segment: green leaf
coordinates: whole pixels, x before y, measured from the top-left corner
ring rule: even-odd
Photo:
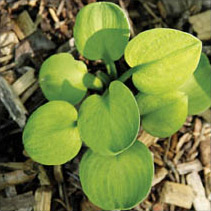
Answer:
[[[77,112],[75,108],[70,104],[64,101],[51,101],[40,107],[31,115],[24,129],[23,136],[23,140],[24,146],[26,151],[32,159],[42,164],[47,165],[58,165],[62,164],[75,157],[78,153],[81,147],[81,142],[80,137],[76,123],[77,119]]]
[[[69,102],[74,105],[80,102],[85,95],[87,90],[86,86],[85,86],[83,81],[86,74],[87,74],[87,70],[86,66],[83,62],[74,60],[71,54],[65,53],[60,53],[50,57],[42,64],[39,75],[39,82],[42,90],[45,96],[49,100],[64,100]]]
[[[210,107],[211,103],[211,66],[209,62],[209,60],[206,55],[202,53],[200,61],[198,66],[196,70],[189,80],[179,89],[184,92],[188,95],[188,111],[189,115],[193,115],[198,114],[204,111]]]
[[[76,21],[74,28],[74,36],[77,48],[80,53],[88,59],[93,60],[103,59],[107,61],[112,60],[114,61],[119,59],[123,55],[125,47],[128,41],[129,37],[129,24],[126,16],[120,7],[115,4],[107,2],[99,2],[90,4],[81,9],[77,16]]]
[[[154,168],[153,164],[152,155],[148,149],[143,143],[136,141],[134,145],[127,150],[120,154],[116,156],[102,156],[89,150],[84,155],[80,164],[79,173],[80,178],[83,190],[88,197],[90,201],[105,210],[116,210],[114,209],[125,210],[130,209],[139,203],[146,197],[149,192],[151,185],[154,172]]]
[[[142,92],[152,94],[156,94],[163,93],[167,91],[175,89],[181,86],[189,78],[196,68],[198,64],[201,52],[201,41],[189,34],[181,31],[170,29],[159,28],[146,31],[138,35],[129,42],[125,50],[125,58],[128,64],[132,67],[136,67],[138,71],[134,72],[132,79],[135,86]]]
[[[142,123],[143,129],[152,135],[158,137],[162,138],[170,136],[180,129],[184,122],[187,116],[188,110],[188,102],[187,97],[184,93],[177,91],[158,95],[151,95],[140,93],[136,97],[140,112],[142,119]]]
[[[109,89],[102,97],[98,95],[93,95],[87,98],[82,104],[79,111],[79,118],[78,122],[79,130],[82,140],[94,151],[106,155],[112,155],[117,154],[121,152],[130,146],[134,143],[136,137],[139,129],[140,121],[139,113],[137,104],[135,99],[133,95],[127,87],[122,83],[118,81],[113,81],[110,85]]]

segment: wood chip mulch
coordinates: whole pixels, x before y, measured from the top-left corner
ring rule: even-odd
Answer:
[[[82,155],[86,150],[84,146],[76,158],[61,166],[43,166],[32,161],[24,151],[22,143],[22,130],[30,114],[41,105],[47,102],[42,93],[37,79],[40,66],[47,57],[58,52],[71,52],[75,58],[83,60],[88,65],[89,69],[95,70],[105,68],[100,61],[94,62],[88,61],[79,55],[74,45],[73,30],[76,15],[83,6],[97,0],[18,0],[0,0],[0,7],[0,211],[14,210],[19,211],[79,211],[97,211],[101,210],[88,201],[81,188],[78,173],[78,165]],[[155,172],[152,189],[147,199],[132,210],[137,211],[151,210],[156,211],[177,211],[194,210],[209,211],[211,198],[211,112],[208,110],[199,116],[189,116],[184,125],[176,134],[166,139],[159,139],[151,136],[140,129],[139,140],[144,142],[150,149],[154,156]],[[211,25],[210,21],[211,5],[209,0],[132,0],[113,0],[112,2],[119,4],[129,16],[131,26],[131,36],[148,29],[160,27],[168,27],[185,31],[199,37],[203,42],[203,51],[211,58]],[[123,58],[117,63],[117,67],[126,68],[125,62]]]

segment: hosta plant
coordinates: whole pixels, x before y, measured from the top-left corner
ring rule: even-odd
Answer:
[[[79,174],[83,190],[87,196],[93,203],[106,210],[121,209],[129,209],[142,201],[147,195],[150,189],[153,176],[153,161],[151,153],[146,146],[136,140],[141,121],[142,128],[152,135],[163,138],[170,136],[180,128],[189,114],[196,114],[205,110],[211,105],[210,88],[211,78],[210,65],[207,57],[201,53],[201,41],[189,34],[178,30],[159,28],[142,32],[129,42],[129,23],[125,14],[116,4],[104,2],[90,4],[81,9],[76,19],[74,30],[75,44],[80,54],[90,60],[102,60],[108,72],[90,73],[83,62],[77,60],[67,52],[54,55],[47,59],[41,67],[39,77],[40,86],[46,98],[50,101],[36,110],[30,117],[23,132],[23,141],[25,149],[32,159],[42,164],[49,165],[57,165],[62,164],[75,157],[79,151],[83,142],[90,148],[83,156],[79,170]],[[127,63],[131,68],[120,75],[114,62],[121,58],[123,54]],[[124,82],[131,79],[139,93],[134,97],[134,88],[127,87]],[[89,95],[88,89],[92,89],[93,94]],[[77,109],[73,106],[77,105]]]

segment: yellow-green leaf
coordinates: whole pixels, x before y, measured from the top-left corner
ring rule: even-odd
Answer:
[[[84,142],[94,151],[101,154],[108,155],[113,155],[117,154],[121,152],[130,146],[134,143],[136,137],[139,129],[140,124],[140,120],[138,107],[135,99],[133,95],[129,89],[122,83],[118,81],[115,81],[110,84],[109,88],[103,96],[93,95],[87,98],[82,104],[79,111],[79,117],[78,124],[81,137]]]
[[[188,113],[188,100],[186,95],[181,92],[176,91],[157,95],[151,95],[140,93],[136,97],[140,112],[141,116],[143,129],[152,135],[158,137],[162,138],[170,136],[176,132],[184,123]]]
[[[80,61],[74,60],[73,56],[68,53],[59,53],[61,54],[56,54],[50,57],[42,64],[39,75],[39,82],[42,90],[45,96],[49,100],[64,100],[69,102],[74,105],[80,102],[85,95],[87,90],[86,86],[84,84],[84,79],[87,73],[87,69],[85,64]]]
[[[146,93],[155,94],[163,93],[177,88],[181,86],[184,82],[188,80],[196,68],[198,64],[201,52],[201,41],[196,38],[190,34],[180,31],[171,29],[157,28],[159,29],[154,29],[143,32],[138,35],[129,42],[125,50],[125,58],[128,64],[132,67],[138,66],[138,71],[135,72],[132,77],[134,85],[142,92]]]
[[[63,101],[51,101],[40,107],[31,115],[24,129],[23,136],[23,141],[24,147],[29,156],[34,160],[42,164],[47,165],[58,165],[62,164],[75,157],[78,153],[81,147],[81,141],[76,122],[77,120],[77,111],[72,105],[67,102]]]
[[[134,145],[122,153],[116,156],[102,156],[89,150],[84,155],[80,164],[79,174],[83,190],[88,197],[91,202],[105,210],[113,210],[117,209],[122,210],[130,209],[142,201],[147,195],[150,189],[153,176],[154,170],[153,162],[151,153],[148,149],[143,143],[136,141]]]
[[[204,111],[210,107],[211,103],[211,66],[209,62],[209,60],[206,55],[202,53],[200,61],[198,66],[196,70],[189,80],[183,85],[179,89],[184,92],[188,95],[188,111],[189,115],[193,115],[198,114]]]
[[[76,21],[74,28],[74,36],[76,44],[77,49],[82,55],[88,59],[93,60],[104,59],[102,60],[108,61],[112,60],[113,61],[118,60],[123,54],[129,38],[129,24],[127,18],[125,14],[120,7],[113,3],[107,2],[99,2],[90,4],[81,9],[77,16]]]

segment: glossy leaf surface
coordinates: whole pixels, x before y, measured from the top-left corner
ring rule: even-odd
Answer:
[[[103,59],[104,60],[117,60],[123,55],[125,47],[128,41],[129,37],[129,24],[126,16],[120,7],[115,4],[107,2],[99,2],[90,4],[81,9],[77,16],[76,21],[74,28],[74,36],[77,48],[80,53],[88,59],[93,60]]]
[[[77,126],[76,127],[77,116],[77,112],[75,108],[70,104],[64,101],[51,101],[40,107],[31,115],[24,129],[23,136],[23,140],[24,146],[26,151],[32,159],[42,164],[47,165],[59,165],[64,163],[76,156],[79,151],[81,147],[81,142]]]
[[[188,111],[189,115],[193,115],[198,114],[204,111],[210,107],[211,103],[211,66],[209,62],[209,60],[205,54],[202,54],[201,57],[199,64],[196,70],[189,80],[179,89],[184,92],[188,95]]]
[[[42,64],[39,75],[39,82],[42,90],[45,96],[49,100],[64,100],[69,102],[74,105],[80,102],[85,95],[87,90],[86,86],[84,84],[84,79],[86,75],[87,71],[86,65],[83,62],[75,60],[70,54],[66,53],[60,53],[50,57]]]
[[[138,35],[129,42],[125,50],[125,58],[128,64],[132,67],[139,66],[137,71],[133,74],[132,80],[134,84],[140,91],[145,93],[156,94],[163,93],[170,90],[175,89],[181,86],[189,78],[196,68],[198,64],[201,52],[201,41],[189,34],[178,30],[171,29],[157,28],[159,29],[154,29],[143,32]]]
[[[188,101],[187,97],[184,93],[175,91],[176,92],[172,92],[158,95],[150,95],[139,93],[136,97],[140,112],[141,116],[143,129],[152,135],[158,137],[162,138],[170,136],[176,132],[184,123],[188,113]]]
[[[150,189],[154,171],[153,162],[151,153],[148,149],[143,143],[136,141],[134,145],[122,153],[116,156],[102,156],[89,150],[84,155],[80,164],[79,174],[83,190],[88,197],[90,201],[105,210],[117,210],[115,209],[124,210],[129,209],[133,207],[144,199],[147,195]]]
[[[122,83],[118,81],[113,81],[110,85],[108,90],[102,97],[96,94],[89,97],[83,102],[80,108],[79,113],[79,119],[78,123],[80,134],[83,140],[92,150],[101,154],[108,155],[112,155],[117,154],[129,147],[135,140],[139,129],[140,120],[138,108],[136,101],[133,95],[129,89]]]

